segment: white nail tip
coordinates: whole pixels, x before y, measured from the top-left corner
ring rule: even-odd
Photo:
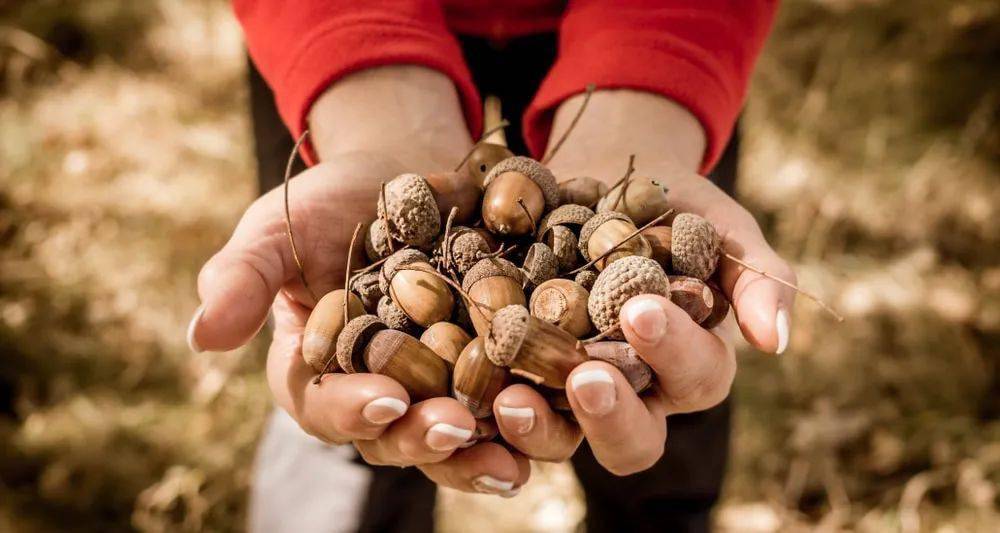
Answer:
[[[640,299],[633,303],[626,308],[626,319],[630,322],[637,320],[643,314],[647,312],[657,312],[662,313],[662,308],[656,302],[649,299]]]
[[[394,411],[400,415],[402,415],[406,413],[408,407],[406,403],[396,398],[390,397],[381,397],[369,402],[368,406],[379,406],[388,408]]]
[[[483,488],[489,489],[496,492],[505,493],[511,491],[513,488],[514,483],[511,481],[502,481],[487,475],[476,477],[474,484]]]
[[[472,430],[461,428],[445,423],[437,423],[428,430],[430,431],[452,436],[463,441],[469,440],[473,434]]]
[[[500,406],[498,410],[500,415],[503,417],[526,418],[533,418],[535,415],[534,409],[530,407],[516,408],[514,407]]]
[[[190,350],[196,353],[201,353],[203,350],[197,342],[195,335],[196,327],[204,312],[204,305],[200,305],[195,312],[188,326],[186,334],[186,340]]]
[[[610,374],[603,370],[587,370],[589,371],[576,372],[571,379],[571,384],[574,389],[577,389],[592,383],[605,383],[614,384],[614,380]]]
[[[775,320],[775,324],[778,341],[778,345],[776,350],[776,354],[782,354],[787,348],[789,341],[790,334],[789,329],[789,317],[787,311],[782,308],[777,311]]]

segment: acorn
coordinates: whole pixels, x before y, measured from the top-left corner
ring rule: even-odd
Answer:
[[[473,150],[466,163],[466,172],[474,179],[476,183],[482,184],[489,172],[500,162],[515,155],[504,145],[487,142],[483,142],[474,147]]]
[[[328,293],[321,298],[311,312],[307,320],[303,331],[302,346],[302,357],[315,371],[322,372],[331,358],[335,357],[336,343],[338,337],[345,325],[344,312],[344,289],[338,289]],[[359,298],[352,293],[348,297],[348,319],[365,314],[364,306]],[[338,368],[336,364],[332,364],[326,371],[334,371]]]
[[[452,368],[465,346],[472,340],[469,334],[459,326],[449,322],[439,322],[432,325],[424,331],[419,340],[429,347]]]
[[[562,204],[577,204],[585,206],[595,206],[601,198],[607,194],[608,188],[607,184],[601,181],[591,177],[577,177],[559,183],[560,200]]]
[[[588,345],[587,352],[592,359],[608,362],[622,372],[636,393],[641,393],[647,389],[652,381],[653,372],[647,363],[641,359],[635,349],[626,342],[601,342]]]
[[[379,282],[379,275],[377,271],[370,271],[353,277],[351,281],[351,291],[358,296],[367,311],[374,312],[377,310],[378,302],[384,295],[381,290]]]
[[[589,291],[591,290],[598,276],[598,271],[591,269],[588,269],[578,272],[575,276],[573,280],[585,289]]]
[[[618,323],[621,308],[632,297],[643,294],[652,294],[669,297],[670,291],[670,283],[667,275],[657,262],[647,257],[637,256],[629,256],[612,263],[598,275],[588,299],[588,310],[594,326],[601,332],[607,331]],[[609,334],[609,338],[622,341],[625,337],[619,329]]]
[[[538,224],[538,232],[540,236],[554,226],[567,226],[573,229],[578,230],[592,218],[595,214],[593,210],[585,206],[577,204],[564,204],[554,209],[545,215]]]
[[[430,187],[441,216],[447,217],[452,207],[458,207],[458,213],[455,219],[455,223],[467,223],[475,218],[483,191],[481,186],[482,178],[477,179],[472,187],[469,178],[466,174],[458,172],[438,172],[426,174],[425,178]]]
[[[589,292],[579,284],[571,280],[563,279],[551,279],[539,285],[532,294],[529,307],[531,315],[541,320],[557,326],[576,338],[581,338],[585,336],[592,330],[592,326],[587,308]]]
[[[417,174],[401,174],[384,185],[384,198],[380,195],[378,202],[378,215],[380,219],[387,219],[389,234],[403,243],[421,247],[430,245],[441,230],[441,216],[433,191],[425,178]]]
[[[553,227],[539,240],[550,248],[555,256],[558,264],[558,271],[562,272],[566,272],[574,269],[579,263],[578,239],[575,233],[565,226],[558,225]]]
[[[502,366],[495,365],[486,355],[484,337],[477,337],[467,344],[458,357],[454,370],[452,391],[454,396],[459,402],[470,410],[475,418],[485,418],[491,415],[494,400],[510,381],[510,374],[508,369]]]
[[[717,287],[712,284],[708,284],[713,296],[713,306],[710,314],[699,324],[706,329],[710,329],[715,327],[724,321],[728,314],[730,309],[730,304],[724,293]]]
[[[395,241],[390,245],[391,238],[386,228],[385,220],[377,219],[369,225],[365,237],[365,250],[369,260],[375,262],[391,255],[393,249],[401,248],[402,244],[396,245]]]
[[[672,268],[671,255],[672,228],[668,226],[655,226],[644,229],[640,234],[647,240],[651,248],[651,258],[655,260],[666,269]]]
[[[579,240],[579,248],[584,258],[588,261],[601,256],[609,250],[616,250],[594,264],[597,269],[602,270],[608,265],[623,257],[634,256],[650,257],[652,251],[650,245],[642,235],[636,235],[625,242],[621,241],[638,230],[628,216],[614,211],[608,211],[594,215],[582,228]]]
[[[617,211],[626,214],[638,226],[644,225],[665,212],[670,208],[667,202],[667,188],[654,178],[633,178],[628,184],[624,194],[621,193],[621,186],[611,190],[601,198],[597,205],[597,212]]]
[[[536,230],[536,226],[545,211],[557,207],[559,199],[558,190],[554,176],[545,166],[531,158],[515,156],[503,160],[495,165],[485,179],[485,192],[482,205],[482,216],[486,227],[494,234],[516,236],[529,234]]]
[[[389,296],[383,296],[379,301],[376,307],[376,313],[380,320],[390,328],[406,332],[412,334],[416,333],[420,328]]]
[[[463,278],[463,289],[472,300],[492,310],[496,310],[509,305],[516,305],[525,306],[527,301],[523,287],[523,274],[519,268],[511,262],[501,258],[485,258],[475,264]],[[484,311],[474,304],[466,303],[474,328],[478,335],[487,335],[489,331],[491,316],[487,316]]]
[[[565,381],[574,367],[588,360],[586,351],[576,338],[558,327],[531,316],[525,307],[518,305],[509,305],[496,312],[491,322],[491,333],[486,337],[485,346],[487,357],[496,365],[510,367],[513,374],[528,378],[537,384],[559,389],[565,388]]]
[[[555,277],[558,272],[558,260],[551,249],[545,244],[536,242],[530,246],[525,256],[523,263],[523,269],[526,280],[530,287],[535,287]]]
[[[692,213],[681,213],[675,217],[672,227],[671,258],[673,269],[678,273],[704,280],[708,279],[716,269],[721,249],[721,240],[713,225],[705,219]]]
[[[488,232],[480,229],[458,226],[452,228],[450,240],[450,257],[453,265],[460,275],[465,275],[472,266],[486,255],[492,252],[495,246],[495,242]]]
[[[402,385],[414,403],[430,398],[447,395],[450,375],[447,364],[433,351],[415,338],[401,331],[390,329],[374,315],[362,315],[350,321],[337,340],[337,359],[346,373],[370,372],[390,377]]]
[[[414,322],[421,327],[427,327],[434,323],[446,320],[451,316],[455,302],[451,291],[447,284],[434,274],[405,268],[408,267],[420,267],[432,269],[426,254],[415,249],[404,249],[398,251],[388,258],[381,268],[379,281],[383,293],[391,297],[393,302]]]
[[[709,286],[703,281],[697,278],[686,276],[669,276],[670,284],[670,298],[673,303],[685,311],[695,323],[700,323],[707,319],[711,313],[714,306],[714,295]]]

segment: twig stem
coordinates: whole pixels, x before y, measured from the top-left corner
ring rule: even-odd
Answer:
[[[634,231],[603,253],[586,264],[568,273],[568,275],[573,275],[589,268],[612,253],[625,243],[638,235],[643,231],[661,222],[673,213],[673,208],[668,210]]]
[[[299,255],[295,242],[290,214],[289,193],[289,183],[296,156],[308,135],[310,130],[306,129],[302,133],[297,140],[289,156],[286,166],[283,185],[284,207],[286,230],[293,258],[296,265],[300,281],[312,298],[314,304],[319,300],[307,282],[302,261]]]
[[[584,99],[576,114],[569,125],[552,149],[541,161],[543,164],[547,164],[553,158],[564,143],[579,121],[585,110],[596,87],[594,84],[589,84],[586,88]]]
[[[740,259],[726,252],[721,252],[724,257],[753,272],[775,281],[792,289],[818,304],[823,309],[839,322],[844,322],[844,317],[819,297],[785,280],[771,274]]]

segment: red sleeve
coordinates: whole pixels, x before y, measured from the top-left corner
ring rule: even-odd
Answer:
[[[577,0],[570,2],[560,28],[559,57],[524,116],[524,133],[529,149],[536,155],[544,153],[555,108],[564,100],[583,91],[590,82],[601,88],[629,88],[661,94],[686,107],[699,119],[707,135],[707,148],[701,169],[707,172],[718,160],[732,132],[733,126],[743,104],[751,71],[768,33],[778,4],[776,0]]]
[[[418,64],[440,71],[451,78],[459,92],[470,131],[477,132],[481,127],[480,99],[463,59],[458,42],[447,29],[442,8],[436,0],[386,0],[375,2],[352,0],[233,0],[235,12],[244,30],[251,57],[274,92],[278,109],[284,122],[296,138],[306,127],[307,114],[314,100],[333,82],[351,73],[368,68],[392,64]],[[304,151],[308,160],[311,154],[308,149]]]

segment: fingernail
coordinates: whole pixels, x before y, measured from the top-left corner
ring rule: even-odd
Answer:
[[[657,302],[649,299],[642,299],[625,308],[625,319],[629,324],[636,335],[645,342],[653,344],[659,342],[666,332],[667,320],[665,312]]]
[[[535,413],[532,407],[514,407],[500,406],[498,410],[502,421],[504,425],[514,431],[515,433],[523,435],[529,433],[533,427],[535,419]]]
[[[602,369],[577,372],[571,377],[571,385],[575,396],[583,410],[589,414],[597,416],[606,414],[612,410],[616,402],[616,390],[612,376]]]
[[[186,336],[187,343],[191,351],[197,353],[201,353],[203,350],[197,342],[195,335],[197,326],[205,310],[204,305],[199,305],[192,318],[187,329]]]
[[[775,322],[778,341],[778,345],[775,353],[781,355],[787,348],[789,342],[790,332],[788,312],[783,308],[779,308],[776,314]]]
[[[480,493],[493,494],[501,494],[510,492],[513,488],[513,481],[503,481],[492,477],[488,475],[483,475],[474,479],[472,482],[473,487]]]
[[[430,428],[425,436],[425,443],[432,449],[436,451],[450,451],[455,449],[465,443],[471,438],[473,431],[469,429],[460,428],[446,423],[437,423]]]
[[[511,490],[501,493],[500,494],[501,497],[506,498],[512,498],[516,496],[520,493],[522,487],[518,487]]]
[[[408,408],[407,404],[401,400],[391,397],[382,397],[371,401],[362,409],[362,415],[368,422],[378,425],[387,424],[395,420],[404,415]]]

